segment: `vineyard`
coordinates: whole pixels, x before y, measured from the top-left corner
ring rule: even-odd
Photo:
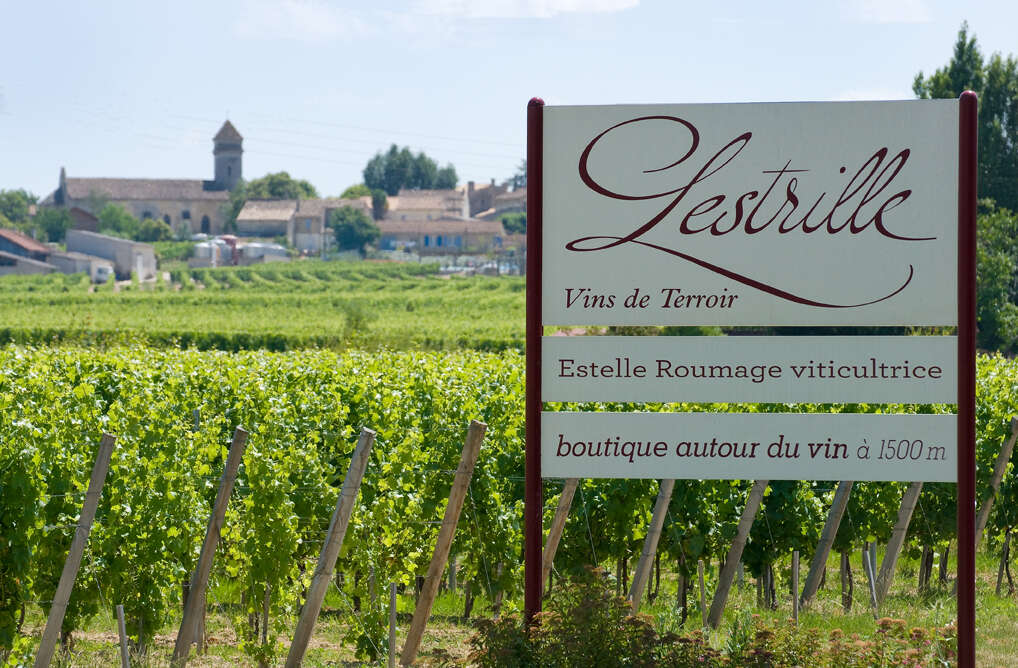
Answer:
[[[340,349],[414,348],[436,350],[467,348],[493,351],[523,348],[523,280],[519,277],[439,277],[436,265],[296,262],[210,269],[179,269],[170,273],[170,280],[152,283],[91,286],[84,275],[9,276],[0,281],[0,343],[113,345],[143,342],[149,346],[229,350],[264,349],[277,351],[312,347]]]
[[[292,632],[361,426],[378,432],[326,603],[341,617],[337,655],[319,655],[325,663],[343,655],[374,661],[388,654],[383,587],[398,582],[404,611],[428,565],[469,421],[477,418],[488,425],[452,548],[460,594],[447,616],[517,611],[522,587],[523,359],[517,352],[209,352],[113,347],[108,350],[10,346],[0,349],[0,635],[0,653],[15,648],[11,659],[32,653],[40,614],[53,598],[102,432],[118,436],[106,483],[63,628],[66,643],[123,604],[134,646],[158,656],[179,618],[182,590],[195,565],[234,427],[243,426],[250,434],[211,576],[209,604],[237,640],[232,662],[278,661]],[[708,590],[731,540],[751,483],[722,481],[676,481],[658,551],[656,574],[647,590],[650,611],[681,616],[674,622],[699,626],[695,579],[703,561]],[[585,480],[580,483],[554,562],[553,589],[562,577],[596,563],[615,575],[618,594],[626,592],[659,486],[653,480]],[[772,480],[743,555],[746,580],[756,580],[756,611],[788,617],[789,558],[796,549],[806,561],[815,550],[837,482]],[[817,614],[843,618],[843,628],[863,629],[870,610],[858,554],[863,545],[887,544],[907,483],[856,482],[834,544],[833,570]],[[950,547],[955,536],[955,485],[929,483],[922,489],[887,609],[914,608],[917,594],[930,604],[915,622],[944,625],[954,614],[949,584],[936,584],[934,558],[946,583],[950,578]],[[1011,432],[1018,363],[996,356],[982,356],[978,368],[979,499],[990,496],[990,478],[998,453]],[[1018,477],[1007,471],[981,547],[982,575],[1000,565],[1005,589],[1011,584],[1008,548],[1018,509]],[[821,412],[883,412],[880,405],[621,405],[575,404],[555,408],[582,410]],[[564,481],[545,481],[545,525],[550,525]],[[1007,625],[980,629],[980,643],[1013,643]],[[739,621],[738,607],[753,606],[752,593],[742,593],[741,603],[726,610],[724,628]],[[458,289],[431,276],[399,280],[436,283],[438,292]],[[905,406],[906,412],[942,412],[947,406]],[[1004,608],[994,608],[1005,618],[1015,616],[1013,600]],[[231,292],[207,287],[201,298]],[[992,598],[981,580],[979,595]]]

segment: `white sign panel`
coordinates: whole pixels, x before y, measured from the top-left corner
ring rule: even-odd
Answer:
[[[594,336],[568,337],[549,336],[542,339],[542,392],[544,401],[712,402],[915,403],[955,403],[957,394],[957,338],[948,336],[762,337],[678,337],[662,336],[640,337]]]
[[[949,482],[956,481],[956,415],[848,414],[572,413],[545,413],[541,423],[543,477],[612,478],[874,480]]]
[[[703,325],[956,325],[959,102],[955,100],[930,101],[551,107],[544,108],[543,163],[543,323],[551,325]]]

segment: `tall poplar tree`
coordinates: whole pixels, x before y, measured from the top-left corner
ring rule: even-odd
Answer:
[[[920,71],[914,79],[913,90],[920,99],[957,98],[964,91],[971,90],[979,94],[978,135],[978,179],[979,197],[993,199],[997,206],[1018,212],[1018,61],[1012,56],[995,53],[985,62],[974,35],[970,37],[967,23],[963,23],[956,41],[952,57],[948,64],[927,77]]]

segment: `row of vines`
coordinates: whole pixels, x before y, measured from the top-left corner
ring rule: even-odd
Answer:
[[[369,601],[369,580],[411,586],[426,567],[469,421],[480,419],[489,425],[453,547],[465,586],[493,597],[501,591],[512,601],[522,586],[523,358],[516,353],[335,353],[327,351],[226,353],[144,349],[85,350],[0,347],[0,654],[20,642],[24,605],[47,606],[55,590],[102,431],[118,437],[100,508],[63,629],[67,637],[98,611],[123,603],[134,640],[142,647],[180,608],[181,589],[194,567],[234,426],[242,425],[251,432],[213,571],[213,592],[233,592],[239,628],[269,600],[270,632],[238,634],[251,656],[273,657],[288,633],[311,576],[360,426],[369,426],[378,434],[337,569],[345,595]],[[572,513],[554,563],[559,572],[580,571],[587,563],[612,564],[623,574],[632,555],[638,555],[658,486],[651,480],[586,480],[577,492],[583,509]],[[678,481],[658,552],[682,574],[693,576],[698,559],[719,561],[729,546],[750,483],[738,481]],[[752,575],[761,575],[794,549],[808,557],[815,548],[835,482],[773,481],[751,534],[743,559]],[[1008,431],[1018,384],[1018,363],[998,357],[978,359],[979,496],[986,495],[994,460]],[[834,547],[838,552],[888,538],[904,483],[857,483]],[[908,532],[913,549],[945,546],[954,536],[955,486],[929,483],[921,493],[921,517]],[[374,602],[364,608],[348,639],[369,657],[385,648],[383,610]],[[1018,480],[1007,474],[989,529],[995,540],[1018,522]],[[760,412],[797,411],[880,412],[882,405],[761,404],[739,408]],[[729,405],[574,405],[555,407],[574,410],[731,411]],[[546,518],[550,521],[563,481],[545,482]],[[942,412],[946,406],[908,406],[906,412]]]

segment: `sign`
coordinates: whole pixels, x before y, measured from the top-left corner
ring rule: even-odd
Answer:
[[[951,336],[910,337],[906,336],[802,336],[792,337],[758,336],[675,337],[661,336],[590,336],[572,337],[548,336],[543,338],[542,391],[545,401],[708,402],[915,403],[955,403],[957,395],[957,339]]]
[[[955,325],[956,271],[959,104],[955,99],[934,101],[549,107],[544,108],[543,195],[543,320],[545,324],[622,325]]]
[[[742,413],[630,413],[546,412],[542,421],[542,467],[545,477],[607,478],[876,480],[944,482],[956,481],[955,415]]]
[[[543,109],[540,202],[540,325],[754,325],[758,326],[951,325],[958,324],[959,101],[936,101],[551,107]],[[545,401],[954,403],[958,398],[956,337],[599,337],[545,337],[541,342],[541,396]],[[626,477],[737,478],[752,474],[724,458],[700,461],[696,468],[671,464],[632,466],[610,457],[593,466],[581,457],[547,458],[556,445],[545,440],[556,429],[544,425],[542,475]],[[742,436],[753,441],[791,430],[809,440],[808,424],[846,443],[884,433],[873,426],[843,432],[817,425],[814,416],[761,416]],[[858,458],[849,475],[814,457],[800,460],[781,477],[886,480],[905,473]],[[636,418],[612,413],[596,418],[545,413],[541,422],[583,431],[591,422],[623,439]],[[930,469],[930,479],[941,480],[957,453],[957,440],[941,433],[937,444],[949,453]],[[710,417],[723,437],[743,418],[717,413]],[[912,416],[908,432],[927,433],[917,423],[944,424],[934,416]],[[880,435],[915,440],[919,435]],[[911,468],[909,480],[927,469]],[[854,425],[875,420],[864,414]]]
[[[976,97],[967,92],[958,100],[879,102],[548,107],[535,98],[528,109],[527,403],[525,521],[525,612],[530,619],[541,608],[542,476],[958,481],[958,664],[974,667],[975,314]],[[957,402],[957,415],[872,414],[543,412],[543,401],[702,402]],[[570,325],[957,326],[957,337],[547,337],[545,327]]]

